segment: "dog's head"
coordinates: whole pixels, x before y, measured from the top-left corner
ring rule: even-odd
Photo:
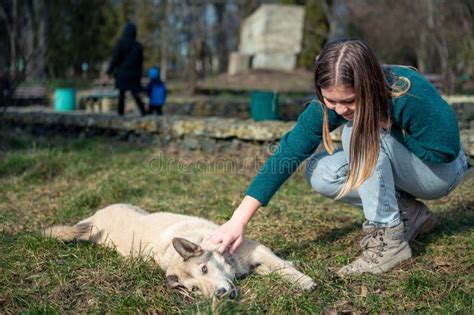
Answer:
[[[237,295],[237,290],[232,281],[235,277],[235,270],[225,259],[223,255],[216,251],[205,251],[200,246],[182,238],[173,238],[172,244],[183,260],[168,268],[166,274],[167,286],[172,289],[179,290],[208,297],[216,296],[221,297],[226,295],[233,300]]]

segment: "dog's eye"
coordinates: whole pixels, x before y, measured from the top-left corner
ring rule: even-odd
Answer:
[[[202,267],[202,272],[203,274],[207,274],[208,270],[207,266],[205,265],[203,266]]]
[[[192,292],[196,292],[200,290],[199,289],[197,286],[193,286],[192,288]]]

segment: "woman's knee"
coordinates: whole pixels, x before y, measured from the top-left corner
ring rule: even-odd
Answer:
[[[313,176],[316,170],[318,162],[317,158],[316,158],[313,156],[309,158],[306,164],[304,171],[304,177],[306,181],[310,184],[311,184],[311,179]]]
[[[309,182],[311,186],[315,191],[324,196],[334,199],[337,195],[341,187],[340,183],[336,183],[325,176],[312,176]]]
[[[347,173],[347,163],[344,161],[339,161],[331,156],[326,156],[320,159],[315,158],[311,158],[308,162],[305,169],[304,176],[306,180],[314,190],[323,195],[332,198],[336,197],[342,186],[344,184]]]

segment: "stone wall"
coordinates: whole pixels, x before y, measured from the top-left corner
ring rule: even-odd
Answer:
[[[173,138],[200,137],[225,140],[234,138],[239,140],[265,142],[277,140],[294,125],[294,122],[272,121],[256,122],[252,120],[244,120],[236,118],[225,118],[213,117],[199,118],[179,115],[149,116],[142,117],[132,114],[121,117],[115,114],[99,113],[89,113],[81,111],[58,113],[43,107],[27,107],[23,108],[9,108],[0,117],[1,123],[20,126],[37,125],[49,128],[60,128],[74,130],[85,130],[89,129],[120,132],[130,132],[138,134],[144,133]]]
[[[171,115],[188,115],[196,117],[206,117],[213,116],[246,119],[250,119],[250,97],[220,97],[212,96],[190,97],[177,97],[173,96],[168,99],[164,108],[164,112]],[[461,129],[467,129],[471,128],[471,122],[474,121],[474,97],[464,96],[442,96],[450,104],[451,104],[456,114]],[[287,97],[283,95],[279,97],[279,114],[280,120],[287,121],[294,121],[304,109],[304,106],[307,101],[311,100],[312,96],[304,97]],[[135,108],[135,104],[132,102],[129,107]]]
[[[172,97],[168,99],[164,109],[165,114],[174,115],[187,115],[195,117],[205,117],[214,116],[230,118],[250,119],[250,96],[244,97],[237,97],[227,98],[210,96],[208,97]],[[279,119],[285,121],[294,121],[304,109],[304,104],[312,98],[310,96],[305,98],[301,97],[295,98],[279,97]],[[135,105],[131,104],[133,109]]]
[[[0,124],[28,128],[41,128],[41,130],[61,133],[66,131],[81,134],[116,134],[129,139],[154,139],[164,144],[174,141],[182,141],[184,146],[188,149],[197,149],[207,151],[211,151],[220,147],[232,145],[238,142],[271,143],[276,142],[288,131],[294,126],[295,122],[273,121],[266,121],[256,122],[250,119],[246,119],[215,117],[195,117],[179,115],[151,116],[142,117],[132,114],[120,117],[115,114],[97,113],[89,113],[82,111],[63,113],[58,113],[43,107],[27,107],[23,108],[8,108],[0,117]],[[474,122],[472,118],[474,111],[474,106],[463,105],[456,106],[461,128],[461,135],[466,153],[470,158],[470,165],[474,160]],[[334,141],[340,141],[340,130],[336,130],[331,135]]]

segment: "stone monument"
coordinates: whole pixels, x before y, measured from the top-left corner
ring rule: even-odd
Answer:
[[[229,66],[229,74],[235,74],[250,69],[294,70],[296,64],[296,59],[297,55],[301,50],[303,35],[304,16],[305,11],[303,6],[289,5],[263,4],[254,13],[244,20],[240,32],[240,40],[238,52],[231,52]]]

